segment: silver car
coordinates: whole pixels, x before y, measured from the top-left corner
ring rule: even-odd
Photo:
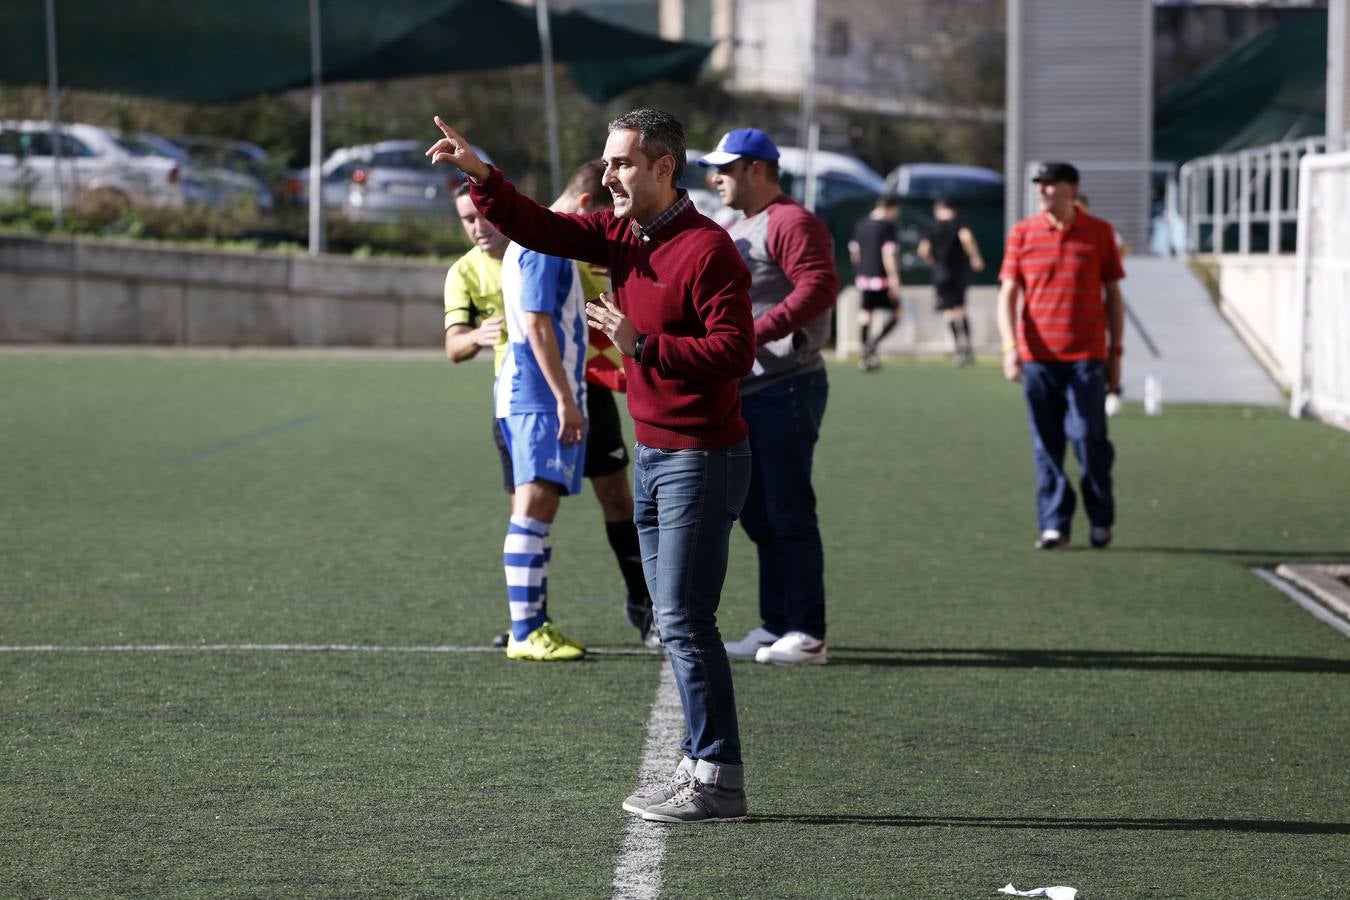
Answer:
[[[154,207],[181,207],[184,203],[181,166],[177,161],[156,154],[136,155],[122,146],[113,131],[96,126],[76,123],[61,125],[59,164],[52,152],[50,122],[29,120],[0,122],[0,202],[25,202],[35,205],[50,205],[59,169],[63,203],[73,205],[96,193],[119,204]]]
[[[347,218],[365,222],[394,222],[412,216],[451,217],[455,215],[454,191],[464,180],[463,174],[451,166],[433,166],[424,154],[426,141],[391,140],[337,149],[321,165],[324,206],[331,209],[339,209]],[[298,174],[303,199],[308,194],[308,169]],[[491,159],[483,150],[474,147],[480,158],[491,164]]]
[[[180,166],[182,188],[185,202],[218,209],[244,209],[254,212],[269,212],[273,205],[272,193],[264,182],[248,174],[221,167],[194,162],[187,151],[175,142],[153,134],[142,133],[135,135],[120,135],[115,138],[121,146],[135,157],[159,156],[174,160]]]

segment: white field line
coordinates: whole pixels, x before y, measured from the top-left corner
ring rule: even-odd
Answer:
[[[658,686],[648,722],[646,743],[637,785],[639,791],[656,787],[668,780],[678,761],[678,750],[684,731],[684,718],[669,658],[662,662]],[[616,900],[652,900],[659,897],[662,887],[662,866],[667,826],[645,821],[634,815],[626,831],[615,869],[612,897]]]
[[[0,645],[0,653],[96,654],[101,653],[330,653],[414,654],[425,653],[455,654],[460,653],[503,653],[502,648],[472,645],[416,645],[398,646],[347,644],[279,644],[241,643],[237,644],[133,644],[111,645]],[[605,648],[589,647],[586,655],[607,656],[659,656],[659,651],[642,648]]]
[[[1326,609],[1323,605],[1293,585],[1269,570],[1255,567],[1252,571],[1259,577],[1277,589],[1314,616],[1350,638],[1350,624]]]

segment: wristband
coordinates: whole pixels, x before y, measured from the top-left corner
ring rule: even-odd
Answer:
[[[644,353],[648,335],[644,333],[638,335],[635,341],[634,347],[633,358],[640,364]]]
[[[1017,345],[1016,341],[1008,341],[1003,343],[1002,347],[1002,351],[1006,353],[1008,351],[1017,349]]]

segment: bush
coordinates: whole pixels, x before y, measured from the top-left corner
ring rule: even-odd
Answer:
[[[21,203],[0,205],[0,228],[12,233],[46,235],[53,234],[130,238],[209,246],[238,251],[271,249],[286,252],[302,252],[307,246],[307,217],[304,210],[286,210],[268,218],[246,209],[220,209],[198,206],[175,209],[132,208],[118,195],[94,192],[65,214],[62,228],[57,228],[50,208]],[[328,251],[365,258],[382,257],[452,259],[472,246],[456,222],[414,218],[396,223],[378,224],[358,223],[330,213],[325,219]]]

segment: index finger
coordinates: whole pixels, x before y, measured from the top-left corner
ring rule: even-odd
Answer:
[[[445,136],[450,139],[458,141],[462,141],[462,139],[439,115],[435,115],[433,121]]]
[[[610,298],[606,292],[601,292],[597,299],[603,303],[606,308],[613,312],[621,314],[621,311],[617,306]]]

